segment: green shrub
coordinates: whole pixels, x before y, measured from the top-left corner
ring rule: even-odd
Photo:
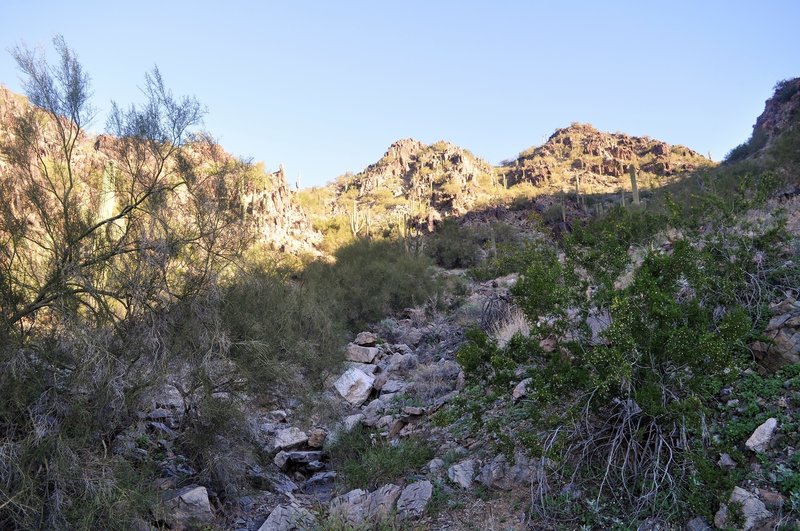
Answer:
[[[406,252],[400,242],[360,240],[337,250],[334,263],[328,263],[320,261],[310,264],[302,274],[301,279],[304,289],[310,290],[326,306],[332,308],[333,314],[342,318],[350,329],[362,327],[371,322],[375,322],[393,312],[425,303],[438,289],[438,282],[433,275],[430,260],[426,257]]]
[[[339,471],[348,488],[361,488],[371,490],[391,482],[397,482],[404,479],[406,475],[423,467],[434,455],[434,451],[422,441],[414,438],[408,438],[392,443],[383,439],[377,434],[359,426],[349,432],[341,434],[327,449],[330,454],[333,468]]]
[[[481,250],[478,237],[474,231],[460,226],[456,220],[450,218],[445,220],[437,226],[436,231],[429,238],[425,247],[425,252],[438,265],[447,269],[459,269],[471,267],[479,262]]]

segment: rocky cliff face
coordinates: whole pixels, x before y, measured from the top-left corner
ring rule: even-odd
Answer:
[[[288,185],[282,168],[275,172],[266,172],[261,165],[252,166],[241,163],[208,138],[198,136],[187,148],[179,163],[188,165],[183,171],[193,179],[206,179],[208,197],[226,206],[242,225],[243,231],[254,234],[256,241],[285,252],[319,254],[316,247],[322,236],[313,229],[304,210],[296,202],[295,193]],[[121,161],[116,160],[115,138],[105,135],[83,134],[78,140],[74,162],[80,176],[82,195],[86,197],[87,208],[101,208],[99,204],[102,194],[97,176]],[[0,144],[12,140],[14,118],[33,108],[26,98],[0,86]],[[45,155],[51,147],[47,138],[56,133],[54,125],[45,127],[39,150]],[[9,167],[7,156],[0,155],[0,172]],[[226,173],[223,179],[208,178],[221,174],[223,167]]]
[[[518,158],[503,165],[501,169],[509,186],[524,183],[529,183],[539,188],[558,190],[562,188],[574,189],[576,177],[581,181],[582,193],[610,193],[622,188],[630,189],[628,173],[631,163],[636,168],[639,178],[640,187],[658,186],[681,174],[712,164],[709,159],[684,146],[672,145],[645,137],[635,137],[620,133],[607,133],[599,131],[590,125],[577,123],[556,131],[543,146],[531,148],[521,153]]]
[[[758,118],[753,128],[753,133],[749,143],[752,149],[752,155],[758,156],[771,146],[777,137],[796,126],[800,117],[800,78],[796,78],[782,81],[776,84],[773,96],[766,101],[764,112]]]

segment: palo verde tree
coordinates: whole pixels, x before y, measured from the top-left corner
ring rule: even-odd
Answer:
[[[125,527],[148,506],[142,494],[148,491],[128,461],[110,451],[118,435],[131,423],[144,391],[163,382],[168,368],[184,367],[181,390],[187,403],[223,389],[236,380],[225,361],[226,341],[215,312],[219,290],[216,281],[245,244],[227,190],[237,190],[235,179],[244,174],[240,164],[219,155],[212,144],[193,134],[205,111],[194,97],[177,98],[167,89],[157,68],[145,77],[143,105],[124,108],[114,103],[108,122],[108,135],[92,139],[85,130],[94,117],[89,77],[61,36],[53,40],[59,61],[49,64],[44,55],[23,47],[11,52],[25,78],[25,91],[30,103],[5,116],[0,141],[0,334],[0,487],[0,528],[64,529]]]

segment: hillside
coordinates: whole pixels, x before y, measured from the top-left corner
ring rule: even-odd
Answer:
[[[355,236],[403,235],[415,231],[431,232],[442,220],[463,215],[468,212],[521,200],[534,198],[546,209],[563,200],[565,193],[573,197],[577,191],[582,198],[596,196],[608,203],[608,196],[631,190],[630,165],[636,169],[639,188],[645,196],[652,190],[680,180],[697,169],[715,167],[712,161],[686,147],[619,133],[603,133],[586,124],[574,124],[554,133],[545,144],[525,150],[517,159],[495,167],[467,150],[443,141],[428,145],[412,139],[400,140],[391,145],[382,158],[355,175],[344,175],[325,187],[300,191],[301,201],[311,215],[318,229],[328,235],[329,249]]]
[[[252,235],[258,243],[274,249],[296,254],[318,254],[316,247],[322,236],[314,231],[305,213],[297,204],[294,192],[288,185],[282,168],[275,172],[267,172],[262,164],[256,165],[245,164],[226,152],[209,137],[201,135],[190,140],[183,154],[183,162],[191,166],[194,179],[206,182],[206,192],[217,201],[225,203],[231,214],[238,216],[241,229]],[[95,136],[82,131],[75,145],[74,161],[76,173],[87,180],[78,184],[87,209],[100,209],[101,187],[97,187],[99,175],[111,173],[125,162],[120,160],[119,141],[112,136],[104,135]],[[24,96],[14,93],[0,84],[0,141],[7,146],[15,140],[14,128],[17,119],[33,111],[33,107]],[[42,128],[39,150],[45,158],[58,148],[56,140],[59,131],[51,117],[39,112]],[[226,174],[220,188],[211,177]],[[0,158],[0,172],[9,167],[9,163]],[[174,214],[179,215],[181,209],[175,209]]]
[[[84,130],[91,113],[89,81],[72,51],[57,37],[58,64],[49,65],[32,50],[14,50],[30,100],[0,89],[0,529],[328,531],[510,529],[758,530],[800,528],[800,103],[800,79],[779,82],[749,140],[718,165],[683,147],[574,124],[499,168],[452,144],[399,140],[373,165],[322,188],[296,194],[287,188],[284,175],[236,159],[198,130],[203,112],[197,99],[172,95],[156,68],[145,76],[142,104],[112,109],[106,135],[92,136]],[[643,190],[641,201],[625,201],[632,174]]]

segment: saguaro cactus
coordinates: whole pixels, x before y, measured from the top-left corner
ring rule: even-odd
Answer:
[[[357,201],[353,199],[353,207],[351,212],[349,216],[350,227],[353,237],[357,237],[364,226],[366,221],[365,216],[360,213],[358,206]]]
[[[637,182],[637,178],[636,171],[634,164],[630,164],[629,169],[631,183],[632,189],[632,199],[634,205],[640,205],[640,200]]]

